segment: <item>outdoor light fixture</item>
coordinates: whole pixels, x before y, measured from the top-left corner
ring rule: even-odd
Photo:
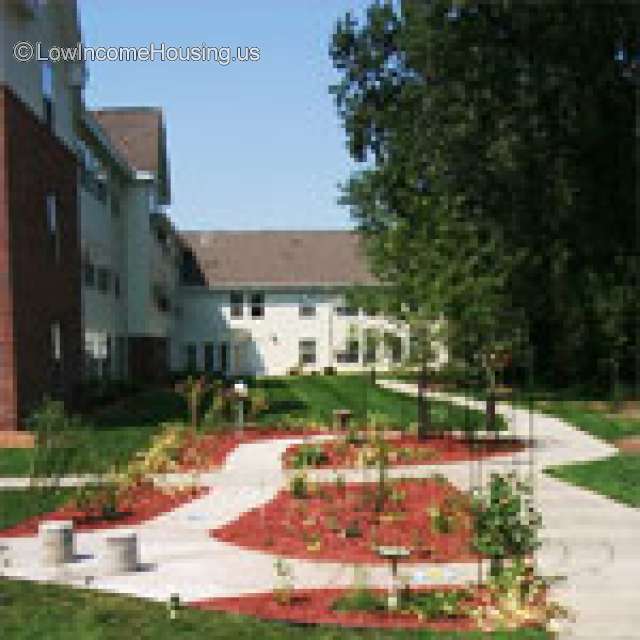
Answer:
[[[236,423],[239,430],[242,430],[244,426],[244,402],[248,395],[248,389],[247,384],[242,381],[237,381],[234,386],[234,393],[238,399],[237,406],[237,410]]]

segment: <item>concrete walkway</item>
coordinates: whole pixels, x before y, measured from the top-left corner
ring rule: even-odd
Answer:
[[[553,417],[539,414],[532,415],[525,409],[517,409],[502,403],[497,410],[508,420],[511,435],[528,438],[532,418],[535,443],[532,459],[536,505],[542,513],[544,528],[542,535],[544,543],[539,553],[539,569],[546,576],[566,576],[566,580],[554,589],[554,597],[574,612],[576,619],[565,636],[582,640],[634,640],[640,638],[640,510],[625,506],[607,498],[549,477],[542,473],[544,468],[552,465],[601,459],[616,454],[617,449]],[[492,471],[501,473],[516,469],[525,480],[530,472],[529,452],[523,452],[512,456],[492,458],[472,465],[471,471],[462,472],[459,465],[439,465],[437,469],[463,488],[480,481],[484,484]],[[482,410],[483,403],[463,398],[434,393],[432,397]],[[415,385],[382,381],[382,386],[399,392],[417,395]]]
[[[77,561],[58,571],[45,570],[38,564],[39,544],[35,538],[0,540],[0,545],[8,545],[10,565],[2,571],[8,576],[80,585],[164,601],[175,592],[185,601],[271,590],[275,586],[274,555],[247,550],[210,538],[208,531],[232,521],[249,509],[257,508],[271,500],[286,483],[289,473],[281,469],[281,455],[289,445],[301,442],[300,438],[243,444],[232,452],[220,472],[199,475],[199,482],[213,489],[210,494],[133,529],[139,534],[142,567],[137,573],[119,576],[102,575],[98,558],[103,544],[104,533],[77,533]],[[538,559],[543,574],[567,576],[568,580],[554,591],[557,599],[577,613],[577,622],[572,628],[573,638],[627,640],[640,637],[640,600],[639,595],[640,557],[636,549],[640,533],[640,512],[542,475],[540,470],[551,464],[598,459],[616,453],[614,448],[551,417],[534,415],[533,429],[536,440],[533,475],[537,503],[545,520],[544,543]],[[389,474],[398,477],[421,477],[441,472],[463,490],[487,481],[490,473],[518,470],[523,478],[529,477],[531,453],[527,451],[473,463],[462,463],[395,468]],[[345,564],[315,561],[287,560],[295,577],[295,587],[348,586],[353,583],[354,568]],[[404,567],[404,572],[418,581],[432,584],[465,582],[475,579],[477,568],[474,563],[439,565],[423,563]],[[527,411],[500,405],[497,410],[508,419],[513,434],[528,438],[531,417]],[[365,567],[371,583],[386,586],[390,579],[388,567],[374,565]],[[375,471],[342,471],[347,481],[375,480]],[[416,394],[413,385],[383,381],[382,385],[402,393]],[[479,409],[479,402],[433,394],[438,397]],[[334,472],[318,470],[311,474],[319,480],[329,479]],[[176,484],[188,478],[169,476],[164,481]],[[86,477],[66,480],[70,484],[86,481]]]

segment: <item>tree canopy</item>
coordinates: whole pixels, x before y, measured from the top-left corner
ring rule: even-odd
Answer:
[[[563,383],[593,375],[613,357],[619,359],[633,339],[638,279],[637,156],[635,84],[628,78],[629,60],[640,43],[640,5],[630,2],[586,3],[579,0],[453,2],[442,0],[408,0],[373,4],[360,22],[348,14],[336,24],[330,52],[341,79],[333,88],[352,156],[363,165],[346,183],[344,197],[365,240],[374,271],[402,297],[421,306],[430,317],[446,314],[452,345],[475,341],[476,347],[499,343],[515,333],[529,335],[538,364]]]

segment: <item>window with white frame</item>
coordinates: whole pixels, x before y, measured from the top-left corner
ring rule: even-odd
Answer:
[[[402,340],[400,336],[392,336],[390,339],[391,360],[393,364],[401,364],[403,357],[403,345]]]
[[[311,365],[316,364],[316,339],[303,339],[299,341],[299,358],[300,364],[305,365]]]
[[[230,314],[231,318],[235,319],[239,319],[243,318],[244,312],[244,296],[242,292],[238,291],[231,291],[229,295],[230,295]]]
[[[54,92],[55,77],[53,64],[49,61],[44,61],[41,68],[42,79],[43,113],[44,119],[49,127],[53,127],[54,117]]]
[[[83,267],[84,283],[87,288],[91,288],[95,287],[96,281],[96,272],[95,265],[91,262],[90,258],[86,258]]]
[[[109,269],[105,267],[99,267],[97,270],[97,286],[98,290],[102,293],[108,293],[110,289],[111,283],[111,273]]]
[[[57,199],[55,194],[47,194],[46,199],[46,213],[47,229],[51,240],[51,244],[56,261],[60,259],[60,238],[57,205]]]
[[[344,304],[340,304],[336,309],[336,314],[341,317],[357,317],[359,313],[358,307],[351,306]]]
[[[260,319],[264,318],[265,312],[265,294],[261,292],[255,292],[257,293],[252,293],[250,298],[251,314],[251,319]]]
[[[377,333],[373,330],[370,329],[365,331],[365,346],[364,361],[366,364],[375,363],[377,359],[378,338]]]
[[[193,343],[190,343],[185,346],[185,367],[187,371],[192,372],[197,371],[197,345]]]
[[[316,303],[308,296],[303,296],[299,306],[299,318],[312,318],[316,317]]]
[[[337,359],[338,363],[343,364],[357,364],[359,361],[359,341],[356,339],[350,339],[346,341],[345,350],[337,354]]]

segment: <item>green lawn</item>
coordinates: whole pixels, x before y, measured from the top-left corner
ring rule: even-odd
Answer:
[[[313,422],[324,425],[332,424],[334,409],[352,409],[356,423],[365,424],[365,415],[385,414],[381,420],[393,426],[404,428],[417,421],[417,399],[379,388],[373,384],[368,376],[345,375],[341,376],[312,376],[263,379],[253,383],[267,390],[270,407],[257,421],[266,425],[285,425],[294,422]],[[105,472],[115,464],[126,463],[135,452],[146,448],[151,437],[163,422],[186,420],[186,405],[184,399],[170,390],[143,392],[83,419],[84,429],[79,435],[78,442],[65,452],[69,462],[64,467],[70,472]],[[430,403],[432,420],[435,428],[472,430],[483,428],[483,413],[434,401]],[[0,476],[17,476],[30,474],[32,453],[25,450],[0,450]]]
[[[627,436],[640,435],[640,419],[634,418],[608,411],[604,402],[601,407],[592,400],[565,400],[553,398],[536,401],[535,406],[537,410],[554,415],[562,419],[578,428],[606,441],[612,441]]]
[[[315,376],[271,378],[259,380],[256,384],[267,391],[270,405],[269,410],[258,418],[260,423],[273,425],[291,420],[306,420],[329,426],[333,420],[332,412],[336,409],[351,409],[356,423],[364,424],[366,415],[383,414],[391,425],[406,428],[409,424],[417,422],[417,399],[380,388],[371,382],[369,376],[351,375]],[[482,413],[442,402],[430,401],[433,426],[442,429],[459,429],[472,430],[484,427],[484,417]]]
[[[70,488],[56,491],[28,489],[29,490],[0,490],[0,530],[10,527],[32,516],[51,511],[69,499],[73,492]]]
[[[549,475],[607,496],[622,503],[636,508],[640,508],[640,456],[620,454],[606,459],[590,462],[564,465],[545,470]]]
[[[69,472],[105,472],[115,464],[125,463],[138,451],[146,448],[153,434],[158,432],[161,423],[174,420],[184,420],[186,416],[186,404],[182,397],[168,390],[146,391],[126,399],[119,403],[83,418],[83,431],[78,433],[77,444],[66,451]],[[33,452],[28,450],[0,449],[0,476],[12,476],[30,475]]]
[[[385,640],[481,640],[489,637],[495,640],[545,640],[549,635],[540,631],[503,632],[494,634],[369,631],[349,631],[330,627],[290,625],[260,622],[250,618],[192,610],[181,610],[176,621],[170,621],[165,605],[130,598],[78,589],[16,581],[2,580],[0,584],[0,595],[4,597],[4,603],[0,602],[0,628],[3,640],[30,640],[36,638],[51,640],[119,640],[126,638],[162,640],[255,640],[259,639],[270,640],[290,639],[297,640]]]

